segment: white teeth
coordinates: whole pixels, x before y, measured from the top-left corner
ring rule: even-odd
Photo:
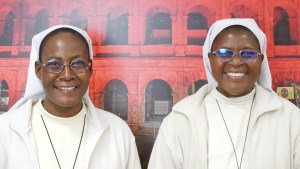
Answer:
[[[60,90],[67,91],[75,89],[75,87],[59,87],[58,89]]]
[[[225,73],[230,76],[237,77],[242,77],[246,74],[244,73],[238,73],[230,72]]]

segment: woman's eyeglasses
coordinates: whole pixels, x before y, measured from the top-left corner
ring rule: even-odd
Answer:
[[[43,66],[47,72],[52,73],[56,73],[56,74],[60,73],[64,70],[65,66],[70,66],[71,70],[76,74],[82,73],[86,71],[91,64],[92,63],[82,59],[77,59],[68,64],[64,64],[61,62],[57,60],[50,60],[46,63],[41,64],[41,66]]]
[[[216,51],[210,52],[215,55],[219,61],[223,62],[227,62],[232,60],[236,54],[237,55],[244,61],[244,62],[249,63],[255,62],[259,55],[263,55],[257,51],[253,50],[240,50],[238,54],[234,51],[229,49],[217,49]]]

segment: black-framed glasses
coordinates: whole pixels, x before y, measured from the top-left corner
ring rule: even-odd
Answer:
[[[223,49],[217,49],[217,50],[212,52],[217,58],[218,60],[222,62],[226,62],[230,61],[235,57],[233,56],[238,55],[244,62],[249,63],[255,62],[258,57],[258,56],[262,55],[262,54],[255,50],[240,50],[238,54],[234,51],[229,49],[221,48]]]
[[[75,59],[77,60],[73,60],[70,64],[65,63],[64,65],[61,61],[55,60],[50,60],[46,62],[48,63],[42,63],[41,66],[44,67],[47,72],[52,73],[56,73],[56,74],[60,73],[64,70],[65,66],[70,66],[71,70],[76,74],[82,73],[86,71],[91,64],[91,62],[89,62],[83,59]]]

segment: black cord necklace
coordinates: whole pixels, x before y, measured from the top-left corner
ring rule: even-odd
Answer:
[[[43,122],[45,128],[50,142],[54,153],[58,164],[60,169],[61,169],[61,168],[57,155],[55,150],[50,136],[46,125],[42,116],[41,114],[41,118]],[[73,166],[73,169],[75,168],[75,166],[79,152],[80,149],[83,136],[85,125],[86,113],[84,116],[84,122],[82,131],[80,140],[78,148],[75,159]]]
[[[243,147],[240,163],[239,165],[238,162],[238,161],[235,147],[233,143],[232,137],[231,136],[227,125],[224,117],[219,104],[217,98],[216,101],[218,106],[223,119],[224,123],[226,127],[227,131],[228,134],[233,148],[236,161],[237,165],[237,168],[240,169],[241,169],[242,161],[244,153],[246,142],[248,131],[250,120],[252,112],[253,103],[255,98],[255,93],[252,100],[252,102],[249,115],[248,120],[247,128],[246,130],[246,134]]]

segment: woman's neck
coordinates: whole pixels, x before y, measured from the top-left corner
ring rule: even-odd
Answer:
[[[46,111],[55,116],[60,117],[72,117],[78,114],[82,108],[83,106],[83,102],[82,102],[79,104],[75,105],[72,107],[65,107],[54,104],[51,102],[46,100],[42,100],[42,105]]]

